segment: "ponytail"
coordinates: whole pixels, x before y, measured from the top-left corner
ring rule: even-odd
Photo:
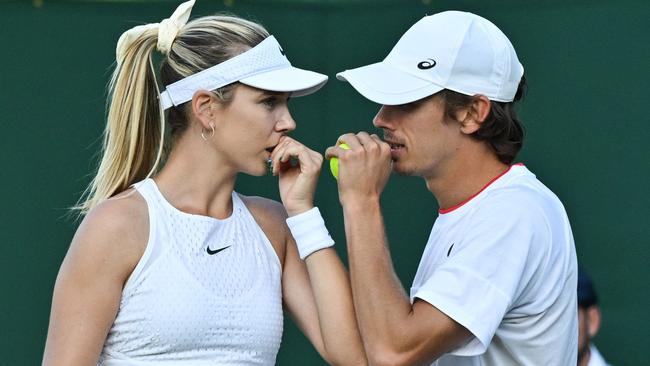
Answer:
[[[129,46],[124,55],[123,60],[119,61],[113,74],[109,86],[107,126],[104,133],[102,158],[96,175],[75,208],[84,214],[104,200],[127,189],[130,185],[153,175],[157,169],[162,156],[164,141],[164,116],[159,101],[159,92],[151,58],[151,54],[157,43],[157,30],[153,29],[145,32]]]
[[[116,54],[118,61],[109,85],[109,104],[106,129],[104,133],[102,158],[96,175],[75,208],[83,215],[103,201],[125,190],[134,183],[149,177],[156,173],[163,155],[165,129],[164,114],[159,101],[160,94],[152,62],[152,50],[157,47],[164,55],[160,69],[161,83],[167,85],[227,60],[258,44],[270,35],[258,24],[235,16],[221,15],[202,17],[183,25],[193,1],[182,4],[172,16],[176,21],[137,26],[124,33],[118,42]],[[189,127],[186,103],[169,109],[169,121],[171,128],[171,142]],[[230,100],[237,82],[213,91],[218,100],[226,103]],[[171,26],[175,27],[173,32],[163,31],[166,36],[160,39],[160,26],[166,27]]]

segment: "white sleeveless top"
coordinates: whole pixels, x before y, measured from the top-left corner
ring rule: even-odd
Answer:
[[[281,280],[281,266],[275,250],[236,192],[232,193],[233,211],[231,217],[221,220],[205,216],[189,214],[174,208],[162,195],[151,178],[134,185],[147,202],[150,222],[149,239],[143,255],[124,287],[118,312],[101,353],[99,365],[111,366],[162,365],[273,365],[280,345],[283,323]]]

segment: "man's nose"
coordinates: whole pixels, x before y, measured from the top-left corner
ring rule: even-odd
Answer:
[[[387,129],[391,129],[392,123],[390,115],[390,106],[382,106],[373,119],[373,125],[378,128]]]

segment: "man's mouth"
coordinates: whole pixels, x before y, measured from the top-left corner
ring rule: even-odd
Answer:
[[[405,148],[404,144],[399,143],[398,139],[394,138],[393,134],[388,131],[384,131],[384,133],[383,140],[390,145],[391,151],[396,152],[401,150]]]
[[[406,145],[395,142],[390,141],[386,141],[384,142],[388,143],[391,149],[391,151],[398,151],[405,148],[405,146]]]

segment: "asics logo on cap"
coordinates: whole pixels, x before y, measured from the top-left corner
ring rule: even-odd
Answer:
[[[417,67],[422,70],[427,70],[433,68],[437,63],[436,61],[430,58],[426,60],[419,63],[418,63]]]

